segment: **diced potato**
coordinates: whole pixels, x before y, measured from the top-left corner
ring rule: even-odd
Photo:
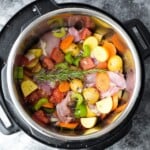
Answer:
[[[66,49],[62,51],[65,53],[71,52],[72,57],[73,56],[75,56],[79,55],[80,51],[80,50],[77,44],[73,43]]]
[[[29,69],[31,69],[37,65],[39,61],[39,60],[40,59],[36,58],[32,60],[31,60],[26,67]]]
[[[99,127],[96,127],[89,129],[84,132],[84,135],[86,135],[94,133],[98,131],[100,131],[101,128]]]
[[[95,113],[91,111],[91,110],[87,105],[87,117],[96,117],[96,114]]]
[[[98,41],[98,42],[102,42],[101,41],[103,37],[103,35],[96,33],[94,33],[94,38],[95,36]]]
[[[121,90],[119,90],[118,94],[118,98],[121,99],[123,91]]]
[[[126,71],[131,70],[135,68],[135,64],[131,51],[127,49],[123,56],[124,66],[124,70]]]
[[[105,28],[101,27],[102,28],[98,28],[95,32],[96,33],[102,35],[102,37],[109,33],[109,34],[113,31],[109,28]]]
[[[100,28],[107,28],[105,29],[110,28],[112,27],[107,23],[102,20],[95,17],[92,17],[92,19],[96,24],[97,25],[102,27]]]
[[[123,63],[122,59],[119,55],[115,55],[111,57],[110,58],[108,61],[108,69],[111,71],[117,71],[122,72],[123,68]]]
[[[117,114],[116,114],[114,118],[113,117],[112,122],[114,122],[120,117],[121,113],[121,112]]]
[[[35,67],[33,67],[32,72],[35,73],[39,72],[42,68],[40,63],[37,63]]]
[[[98,47],[95,47],[91,53],[91,56],[97,59],[98,61],[103,62],[107,61],[109,57],[109,55],[108,51],[104,48],[100,46],[96,46]]]
[[[129,100],[129,93],[126,91],[124,91],[121,98],[122,103],[123,101],[126,102]]]
[[[21,89],[25,98],[26,97],[29,95],[39,87],[32,81],[30,80],[26,80],[22,82],[21,85]]]
[[[27,52],[33,54],[34,54],[36,58],[39,58],[42,54],[42,49],[31,49]]]
[[[91,117],[89,118],[82,118],[80,119],[82,126],[86,128],[90,128],[94,127],[97,121],[97,117]]]
[[[107,97],[101,100],[96,103],[96,106],[99,111],[100,112],[104,114],[109,114],[107,113],[111,112],[113,106],[112,97]]]
[[[118,106],[118,101],[119,101],[118,97],[118,93],[115,93],[112,97],[113,104],[112,111],[114,111]]]
[[[89,46],[91,51],[96,47],[98,46],[98,41],[96,37],[92,36],[89,36],[91,37],[86,38],[83,44],[83,48],[86,44],[87,45]]]
[[[72,91],[81,93],[83,89],[83,84],[81,80],[77,79],[73,79],[70,83],[70,87]]]
[[[86,101],[90,104],[95,104],[98,100],[100,96],[100,95],[97,89],[96,88],[88,87],[90,88],[85,88],[83,91],[83,95]]]

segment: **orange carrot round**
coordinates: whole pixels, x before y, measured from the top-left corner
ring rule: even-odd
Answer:
[[[105,72],[101,72],[97,74],[96,79],[96,85],[97,89],[98,89],[103,92],[108,90],[110,85],[110,80],[108,74]]]
[[[96,68],[101,69],[107,69],[107,65],[108,65],[106,61],[104,62],[99,62]]]
[[[112,39],[111,39],[113,44],[114,44],[118,51],[122,53],[125,52],[126,48],[127,48],[125,44],[121,38],[118,34],[114,34],[112,37]]]
[[[103,45],[103,46],[108,52],[109,54],[109,58],[110,57],[116,54],[116,49],[114,45],[112,43],[105,41]]]
[[[43,103],[42,107],[49,108],[54,108],[54,104],[49,102],[44,104]]]
[[[58,87],[61,92],[65,92],[69,91],[70,87],[70,84],[66,81],[62,82],[58,85],[60,86]]]
[[[66,49],[70,46],[74,39],[74,37],[75,36],[69,35],[67,36],[61,41],[60,46],[61,49],[64,50]]]
[[[78,125],[78,123],[77,122],[73,123],[71,123],[59,122],[58,125],[59,127],[71,129],[75,129]]]
[[[126,106],[127,108],[127,103],[124,104],[116,108],[115,112],[118,113],[123,112],[121,111],[125,110]]]

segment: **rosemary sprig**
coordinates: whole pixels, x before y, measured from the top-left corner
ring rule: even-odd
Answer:
[[[83,79],[85,75],[93,73],[105,71],[105,70],[98,69],[82,70],[76,70],[69,68],[61,69],[63,68],[59,68],[55,69],[51,70],[53,71],[49,71],[43,70],[41,71],[35,75],[35,78],[40,81],[54,81],[52,82],[60,81],[71,80],[76,78],[81,79]]]

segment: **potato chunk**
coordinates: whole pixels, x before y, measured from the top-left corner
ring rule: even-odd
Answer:
[[[21,85],[21,89],[25,98],[26,97],[29,95],[39,87],[32,81],[30,80],[26,80],[22,82]]]

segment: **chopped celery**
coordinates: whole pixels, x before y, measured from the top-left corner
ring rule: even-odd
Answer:
[[[87,109],[85,104],[83,102],[82,104],[78,106],[75,110],[74,114],[76,118],[86,117],[87,113]]]
[[[71,52],[68,52],[65,56],[66,63],[67,62],[70,64],[74,63],[73,62],[73,58],[71,54]]]
[[[18,66],[16,67],[15,67],[14,71],[14,75],[15,79],[23,79],[24,74],[23,71],[23,67]]]
[[[73,61],[73,64],[78,67],[79,65],[79,63],[81,59],[80,57],[76,57]]]
[[[90,56],[90,51],[91,53],[90,48],[88,45],[84,45],[83,48],[83,55],[81,56],[86,57]]]
[[[52,31],[53,36],[58,37],[56,38],[61,38],[65,36],[66,34],[65,28],[61,27],[63,28],[61,28],[58,30],[56,30]]]
[[[74,92],[73,93],[71,96],[72,99],[76,101],[77,101],[76,107],[80,106],[82,104],[83,100],[83,98],[81,94]]]
[[[47,103],[48,103],[48,99],[46,98],[42,98],[40,99],[39,99],[37,103],[32,107],[34,107],[34,111],[35,109],[36,111],[40,109],[42,106],[43,105]]]

